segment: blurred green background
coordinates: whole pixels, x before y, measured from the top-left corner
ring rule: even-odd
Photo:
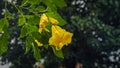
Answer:
[[[77,62],[81,63],[83,68],[120,68],[120,0],[66,0],[67,6],[67,7],[61,9],[60,7],[58,10],[58,11],[63,18],[67,21],[67,24],[63,27],[67,30],[74,33],[72,34],[74,34],[72,42],[68,47],[64,47],[63,49],[63,53],[65,57],[64,59],[61,59],[55,56],[54,55],[51,49],[47,50],[42,49],[42,57],[44,60],[44,62],[45,68],[57,68],[62,64],[66,66],[66,68],[74,68],[74,67]],[[17,26],[17,17],[16,20],[10,20],[10,24],[9,28],[10,36],[8,50],[1,58],[0,61],[1,61],[1,65],[3,65],[7,63],[11,63],[11,64],[10,68],[33,68],[33,65],[37,62],[34,58],[31,51],[26,55],[24,54],[25,50],[25,44],[24,39],[19,39],[20,29],[21,28]],[[7,5],[8,9],[11,13],[11,14],[16,16],[16,18],[18,14],[16,10],[9,4]],[[4,4],[3,0],[0,0],[0,18],[2,18],[4,9],[3,9]],[[18,4],[22,1],[19,0],[15,0],[16,4]]]

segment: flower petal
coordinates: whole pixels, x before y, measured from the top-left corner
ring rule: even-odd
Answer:
[[[38,46],[42,46],[44,45],[37,40],[34,41],[36,42]]]
[[[42,14],[41,19],[40,17],[39,29],[40,34],[42,31],[45,27],[45,26],[48,22],[48,16],[47,18],[46,14]]]
[[[60,23],[55,19],[56,18],[49,17],[50,22],[55,25],[56,24]]]
[[[73,34],[69,32],[68,32],[64,29],[63,29],[60,27],[56,25],[53,25],[52,28],[52,36],[49,40],[49,44],[52,45],[56,46],[56,50],[58,50],[63,49],[61,48],[65,45],[67,45],[71,43],[71,41]]]

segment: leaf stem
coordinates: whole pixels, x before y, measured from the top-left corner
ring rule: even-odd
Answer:
[[[26,3],[30,0],[26,0],[20,7],[22,7],[26,4],[28,4]]]

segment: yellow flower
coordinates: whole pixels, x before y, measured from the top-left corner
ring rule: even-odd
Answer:
[[[61,50],[64,45],[67,45],[71,43],[71,41],[73,34],[69,32],[68,32],[64,29],[63,29],[60,27],[56,25],[53,25],[52,28],[52,36],[49,40],[49,44],[52,45],[54,45],[56,48],[56,50]]]
[[[44,45],[37,40],[34,41],[36,42],[38,46],[42,46]]]
[[[59,22],[55,19],[51,17],[47,17],[46,14],[42,14],[41,19],[40,17],[39,30],[40,34],[44,28],[45,30],[45,31],[49,32],[50,31],[46,28],[45,27],[49,20],[52,24],[58,24]]]
[[[45,27],[45,26],[48,22],[48,16],[47,18],[46,14],[42,14],[41,19],[40,17],[39,29],[40,34],[42,31]]]

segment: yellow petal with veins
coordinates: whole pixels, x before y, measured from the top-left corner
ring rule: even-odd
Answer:
[[[64,45],[67,45],[71,43],[72,38],[73,34],[69,32],[68,32],[64,29],[63,29],[60,27],[56,25],[53,25],[52,28],[52,36],[49,40],[49,44],[52,45],[54,45],[56,48],[56,50],[61,50]]]
[[[48,16],[47,18],[46,14],[42,14],[41,19],[40,17],[39,29],[40,34],[42,31],[45,27],[45,26],[48,22]]]

